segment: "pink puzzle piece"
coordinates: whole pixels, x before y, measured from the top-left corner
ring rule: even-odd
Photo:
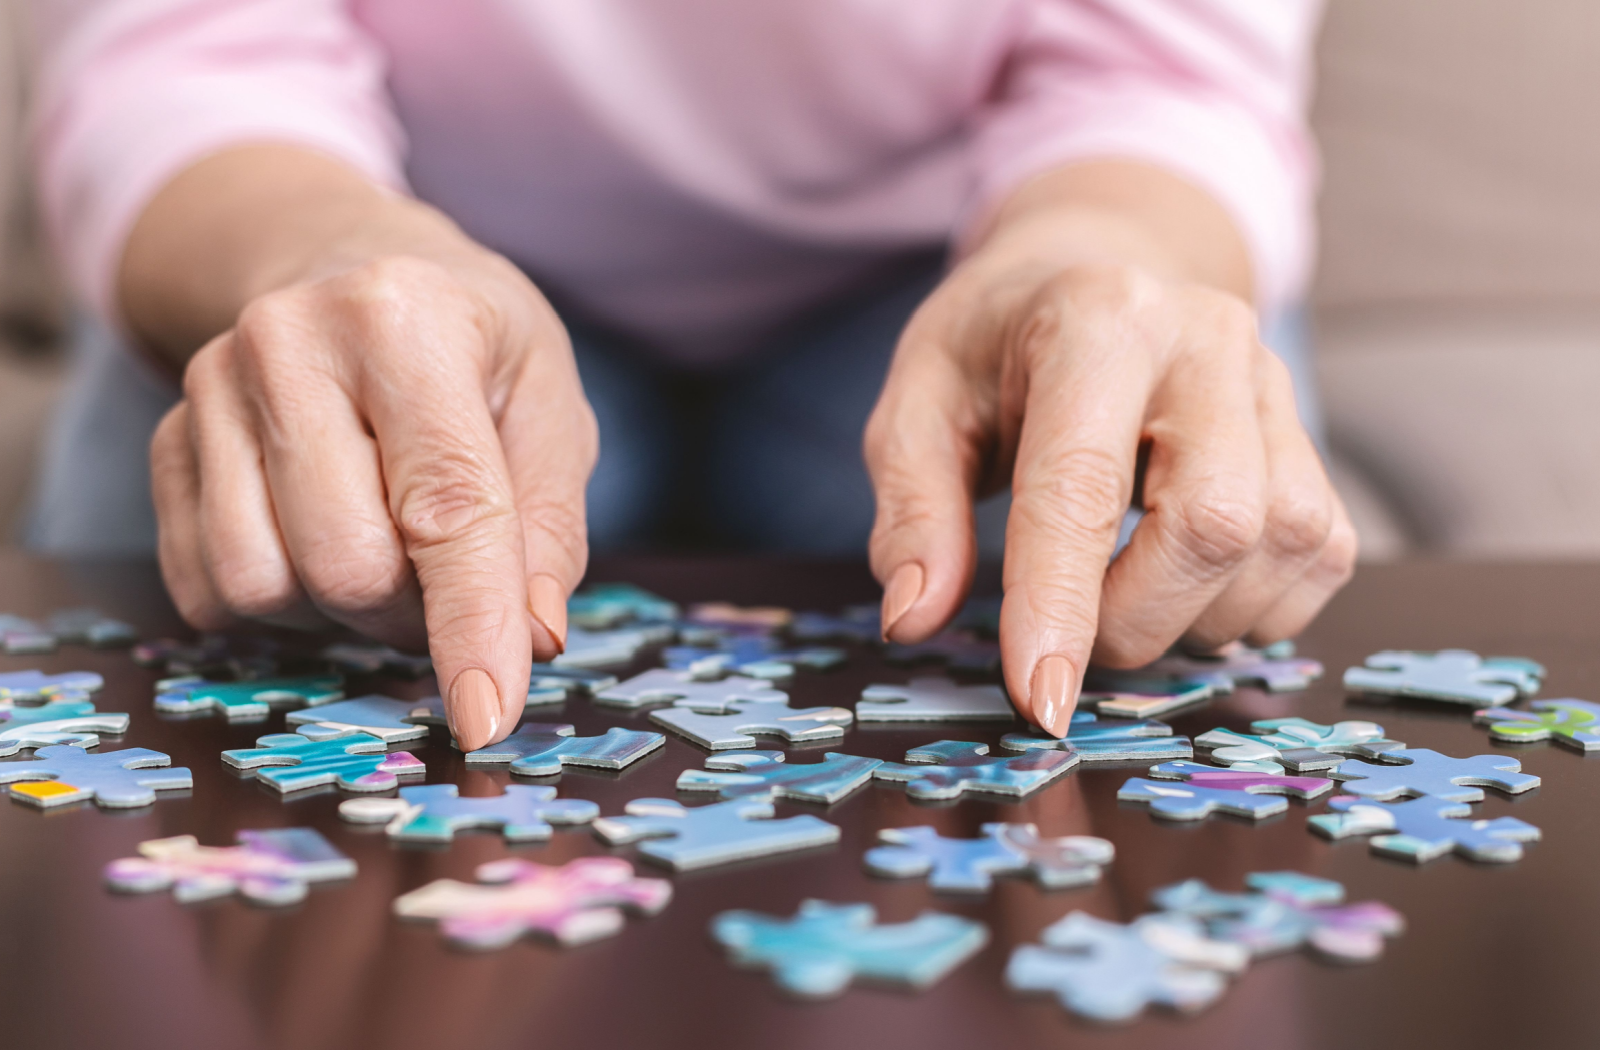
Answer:
[[[438,920],[444,937],[457,946],[479,950],[503,948],[528,933],[544,934],[564,945],[578,944],[616,934],[623,925],[622,906],[648,916],[658,913],[670,900],[673,888],[666,880],[634,877],[632,865],[618,857],[579,858],[557,868],[515,858],[489,862],[476,868],[477,885],[443,878],[402,896],[394,902],[394,912],[403,918]]]
[[[309,827],[240,831],[237,835],[238,845],[226,847],[201,846],[193,835],[185,835],[140,843],[140,857],[115,860],[106,869],[107,884],[121,892],[140,893],[171,889],[177,901],[188,903],[237,893],[254,904],[287,905],[305,898],[309,883],[352,877],[356,870],[355,863],[328,843],[319,833]]]

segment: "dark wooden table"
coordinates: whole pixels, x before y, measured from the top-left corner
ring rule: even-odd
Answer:
[[[817,811],[844,828],[837,847],[680,876],[668,910],[603,941],[567,951],[530,941],[482,956],[448,950],[431,926],[400,923],[388,910],[395,896],[444,875],[469,880],[476,864],[509,852],[497,834],[467,834],[445,849],[403,849],[339,821],[334,791],[286,800],[226,770],[217,753],[281,728],[281,713],[257,726],[161,719],[150,708],[152,675],[121,653],[67,649],[52,657],[0,659],[3,668],[96,669],[108,679],[100,709],[132,712],[131,732],[111,745],[156,747],[195,772],[192,794],[122,815],[86,804],[50,814],[0,800],[0,983],[5,1002],[0,1044],[9,1047],[199,1048],[644,1047],[736,1048],[1147,1046],[1313,1048],[1575,1046],[1597,1041],[1594,983],[1600,937],[1600,764],[1547,744],[1514,751],[1544,786],[1513,801],[1491,791],[1481,815],[1516,814],[1545,831],[1521,863],[1493,867],[1446,858],[1421,867],[1373,858],[1362,840],[1330,845],[1304,827],[1320,801],[1258,824],[1226,819],[1173,827],[1114,797],[1130,768],[1082,768],[1017,806],[972,800],[943,806],[913,805],[900,790],[876,784],[826,810],[780,802],[779,815]],[[1151,890],[1193,875],[1234,890],[1247,872],[1289,868],[1341,880],[1355,900],[1381,899],[1402,911],[1410,927],[1376,964],[1336,968],[1296,954],[1255,963],[1210,1010],[1189,1019],[1155,1013],[1122,1028],[1102,1029],[1068,1017],[1053,1001],[1012,996],[1000,980],[1009,951],[1073,908],[1124,921],[1145,911]],[[1249,689],[1173,720],[1180,733],[1296,713],[1324,723],[1351,717],[1379,720],[1396,738],[1461,756],[1499,750],[1460,708],[1347,702],[1337,684],[1341,670],[1375,649],[1459,647],[1533,657],[1551,669],[1544,696],[1595,696],[1600,675],[1600,567],[1419,564],[1364,569],[1300,646],[1328,666],[1328,677],[1304,695],[1266,695]],[[902,921],[930,906],[982,919],[993,931],[989,947],[926,994],[858,988],[822,1005],[786,1001],[764,974],[733,969],[706,934],[711,916],[733,906],[789,915],[803,897],[875,903],[883,920]],[[314,825],[359,862],[359,876],[281,911],[227,901],[185,908],[164,895],[118,897],[102,888],[102,868],[146,839],[185,833],[222,845],[240,828]],[[986,901],[936,896],[918,881],[879,881],[862,872],[861,857],[879,828],[923,823],[967,835],[987,820],[1033,820],[1045,834],[1094,833],[1113,840],[1119,855],[1101,885],[1048,893],[1026,880],[1004,878]],[[823,609],[876,596],[860,567],[736,561],[598,564],[593,579],[629,579],[681,600],[718,598]],[[0,556],[0,608],[29,615],[90,601],[156,635],[178,627],[149,567],[57,566]],[[670,735],[666,748],[618,777],[567,772],[559,788],[616,814],[630,797],[671,796],[678,771],[699,764],[705,753]],[[802,676],[792,689],[798,704],[850,703],[867,682],[905,680],[863,649],[838,673]],[[950,734],[994,743],[998,732],[851,729],[839,750],[896,759],[910,746]],[[499,792],[509,775],[466,770],[439,731],[418,753],[431,781],[457,782],[466,794]],[[550,863],[607,850],[581,828],[513,853]],[[648,720],[571,701],[560,716],[585,733]],[[354,681],[350,690],[425,696],[432,682]]]

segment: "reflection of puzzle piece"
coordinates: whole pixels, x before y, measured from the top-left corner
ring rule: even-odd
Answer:
[[[1292,643],[1282,643],[1262,649],[1255,649],[1235,642],[1218,657],[1193,657],[1179,653],[1170,653],[1148,666],[1147,671],[1181,677],[1224,675],[1233,686],[1258,686],[1270,692],[1299,691],[1307,688],[1325,672],[1319,661],[1294,657]]]
[[[290,728],[298,727],[299,734],[315,740],[330,739],[354,732],[362,732],[379,738],[388,743],[427,737],[429,726],[408,720],[417,705],[375,694],[288,713],[285,721]]]
[[[557,799],[555,787],[510,784],[500,796],[461,798],[454,783],[401,787],[398,798],[357,798],[344,801],[339,808],[340,817],[355,823],[385,823],[388,836],[401,841],[450,842],[460,830],[483,828],[497,830],[511,842],[542,841],[552,837],[551,824],[578,824],[590,822],[600,813],[597,804],[584,799]]]
[[[856,708],[856,717],[863,722],[992,721],[1014,721],[1017,715],[1003,688],[997,684],[961,685],[947,678],[917,677],[905,685],[873,684],[864,689]]]
[[[962,632],[946,630],[923,642],[909,645],[896,643],[888,645],[886,656],[891,663],[908,664],[924,661],[941,661],[951,669],[971,672],[992,673],[1000,667],[1000,648],[998,642],[974,637]]]
[[[1519,773],[1520,761],[1503,755],[1480,755],[1467,758],[1454,758],[1429,749],[1405,748],[1382,752],[1377,763],[1349,759],[1331,771],[1331,775],[1344,782],[1340,789],[1352,795],[1382,800],[1404,796],[1427,795],[1458,802],[1480,801],[1485,797],[1480,785],[1492,786],[1511,794],[1521,793],[1540,785],[1540,777]]]
[[[1369,846],[1376,853],[1424,863],[1453,851],[1476,861],[1511,862],[1523,857],[1523,842],[1538,840],[1541,836],[1539,828],[1511,816],[1488,820],[1472,820],[1470,805],[1429,796],[1385,803],[1344,795],[1331,799],[1328,807],[1336,812],[1314,816],[1307,820],[1312,829],[1333,840],[1358,835],[1375,835]]]
[[[635,709],[655,705],[683,703],[709,709],[721,709],[736,701],[787,703],[788,694],[774,688],[767,682],[758,679],[734,676],[712,681],[697,681],[685,673],[663,669],[654,669],[642,673],[619,684],[595,693],[595,700],[600,703]]]
[[[1131,777],[1118,792],[1118,800],[1148,803],[1153,815],[1172,820],[1199,820],[1221,811],[1258,820],[1287,810],[1286,794],[1309,800],[1331,789],[1332,781],[1325,778],[1286,776],[1212,767],[1178,760],[1151,767],[1152,776],[1184,781],[1176,784]]]
[[[776,810],[771,802],[760,798],[743,798],[690,809],[670,800],[646,798],[628,802],[625,816],[600,818],[593,823],[594,830],[611,845],[638,842],[641,855],[681,871],[829,844],[839,840],[840,828],[809,814],[780,820],[770,819]]]
[[[1021,755],[989,757],[987,745],[968,742],[943,740],[906,752],[906,764],[886,762],[874,769],[874,778],[905,783],[908,796],[921,799],[955,799],[965,791],[1020,797],[1037,790],[1075,766],[1080,758],[1074,751],[1031,750]]]
[[[432,671],[432,660],[427,654],[409,654],[379,643],[339,643],[325,647],[320,655],[341,671],[370,674],[386,673],[411,678],[419,678]]]
[[[1405,928],[1401,915],[1379,901],[1345,905],[1342,884],[1293,872],[1272,872],[1247,875],[1247,885],[1258,892],[1234,894],[1214,891],[1201,880],[1193,879],[1155,891],[1152,900],[1158,908],[1185,916],[1203,924],[1211,937],[1243,946],[1258,957],[1308,946],[1327,956],[1345,962],[1370,961],[1382,954],[1385,938],[1398,935]]]
[[[1466,650],[1444,650],[1437,652],[1383,651],[1367,658],[1365,666],[1347,669],[1343,682],[1347,691],[1355,693],[1425,698],[1481,706],[1499,706],[1538,691],[1546,670],[1539,664],[1519,658],[1482,658]]]
[[[1280,718],[1254,721],[1251,728],[1259,735],[1243,734],[1220,728],[1212,730],[1196,738],[1196,743],[1212,749],[1212,760],[1237,768],[1249,768],[1261,772],[1282,772],[1285,767],[1297,773],[1325,770],[1337,767],[1343,755],[1372,753],[1403,748],[1403,743],[1386,739],[1382,725],[1365,721],[1342,721],[1332,725],[1323,725],[1300,718]]]
[[[770,969],[777,983],[787,992],[812,999],[838,995],[857,977],[920,988],[927,988],[983,947],[989,936],[983,924],[952,915],[926,911],[912,922],[877,925],[875,909],[865,904],[836,905],[817,900],[805,900],[794,918],[784,919],[747,911],[722,912],[713,920],[712,933],[731,953],[737,965]]]
[[[819,763],[787,764],[783,751],[755,750],[718,754],[706,758],[706,770],[689,769],[680,774],[675,787],[681,791],[717,791],[723,799],[754,797],[785,798],[830,804],[859,788],[871,779],[872,770],[881,764],[880,760],[828,752]]]
[[[1600,704],[1576,699],[1553,699],[1532,702],[1530,712],[1497,707],[1475,711],[1474,722],[1490,725],[1490,735],[1498,741],[1510,743],[1529,743],[1553,739],[1558,743],[1584,751],[1600,751]]]
[[[156,710],[168,713],[187,713],[205,711],[218,711],[231,721],[256,721],[266,718],[272,704],[291,704],[317,706],[342,698],[342,678],[336,675],[322,676],[302,676],[223,682],[200,679],[175,679],[159,683],[154,703]]]
[[[836,707],[793,708],[782,702],[740,702],[727,704],[725,708],[707,710],[681,700],[677,706],[657,710],[651,713],[652,721],[667,727],[704,747],[714,750],[753,748],[756,744],[755,736],[778,736],[793,744],[835,739],[843,736],[845,727],[853,722],[853,713],[847,709]]]
[[[11,708],[4,712],[9,718],[0,724],[0,756],[10,756],[23,749],[40,748],[53,745],[70,745],[82,748],[92,748],[98,745],[100,732],[119,736],[127,731],[130,719],[127,713],[93,713],[93,705],[87,701],[70,701],[37,708]],[[28,717],[35,711],[56,711],[61,717],[35,720]],[[77,708],[81,713],[66,716],[64,708]]]
[[[545,776],[560,773],[563,765],[580,765],[614,770],[623,768],[664,745],[662,734],[613,727],[600,736],[576,737],[573,725],[556,723],[527,723],[504,740],[467,753],[464,761],[470,765],[508,765],[512,773],[528,776]]]
[[[31,701],[41,701],[51,696],[67,694],[85,694],[99,691],[104,685],[103,677],[96,673],[79,671],[48,675],[35,669],[0,673],[0,699]]]
[[[1035,749],[1072,750],[1085,762],[1128,760],[1156,760],[1193,757],[1190,738],[1172,735],[1171,726],[1155,720],[1101,720],[1093,713],[1078,710],[1072,716],[1066,738],[1059,739],[1036,731],[1006,734],[1001,741],[1002,748],[1015,751]]]
[[[113,889],[134,894],[172,889],[175,898],[183,904],[237,893],[252,903],[264,905],[288,905],[306,898],[309,883],[352,877],[356,872],[355,862],[341,853],[312,828],[239,831],[236,836],[239,845],[228,847],[204,847],[191,834],[139,843],[140,857],[115,860],[106,869],[106,880]]]
[[[1130,1021],[1151,1004],[1191,1013],[1213,1002],[1225,988],[1225,975],[1240,972],[1248,961],[1248,952],[1240,946],[1207,938],[1197,923],[1175,915],[1147,915],[1126,926],[1107,922],[1076,910],[1041,933],[1042,945],[1023,945],[1013,952],[1006,971],[1006,984],[1015,991],[1053,993],[1066,1009],[1100,1022]]]
[[[879,641],[881,637],[880,607],[875,604],[846,607],[838,616],[816,612],[803,612],[796,615],[789,628],[790,635],[801,641],[828,641],[833,640],[852,641],[865,644]]]
[[[407,752],[384,753],[387,746],[382,739],[363,733],[354,733],[330,739],[315,740],[296,734],[270,734],[258,738],[255,748],[222,751],[223,760],[236,768],[254,770],[257,778],[284,793],[334,783],[345,790],[365,792],[384,791],[396,786],[398,776],[420,775],[425,772],[424,763]]]
[[[679,617],[679,606],[634,585],[622,583],[592,584],[570,598],[567,607],[569,623],[588,630],[602,630],[629,622],[652,623],[668,623]]]
[[[818,671],[831,669],[843,663],[847,654],[841,649],[821,647],[785,649],[769,637],[744,635],[724,637],[709,645],[670,646],[661,655],[668,669],[684,672],[694,679],[716,679],[731,673],[771,681],[786,681],[793,678],[798,668]]]
[[[575,626],[569,629],[563,651],[552,662],[555,666],[567,668],[604,668],[631,663],[645,647],[665,641],[671,637],[672,631],[668,625],[643,626],[605,630],[588,630]]]
[[[1190,678],[1155,676],[1135,671],[1108,671],[1090,667],[1079,700],[1080,708],[1092,708],[1100,714],[1124,718],[1140,718],[1155,717],[1199,703],[1232,690],[1232,681],[1219,675]]]
[[[93,754],[71,745],[54,745],[39,749],[31,760],[0,763],[0,783],[11,783],[11,797],[45,809],[93,798],[102,807],[123,808],[144,806],[155,802],[155,791],[192,788],[192,775],[187,768],[171,768],[169,755],[138,747]]]
[[[659,913],[671,899],[672,886],[664,880],[634,877],[632,866],[619,858],[591,857],[575,859],[558,868],[515,858],[496,860],[477,867],[478,885],[443,878],[395,899],[394,912],[403,918],[438,920],[444,937],[459,947],[481,950],[504,948],[529,932],[545,935],[564,945],[583,943],[618,933],[624,925],[621,907],[647,916]]]
[[[935,890],[986,893],[991,887],[993,874],[1034,874],[1045,888],[1064,888],[1097,882],[1103,866],[1110,863],[1115,849],[1104,839],[1080,835],[1042,840],[1034,824],[986,823],[977,839],[946,838],[930,826],[884,829],[878,833],[882,845],[866,852],[865,865],[876,874],[892,877],[916,877],[927,875],[929,885]]]

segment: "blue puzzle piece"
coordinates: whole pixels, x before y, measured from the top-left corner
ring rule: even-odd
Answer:
[[[843,640],[865,644],[878,642],[881,638],[880,606],[874,604],[847,607],[838,616],[814,612],[803,612],[796,614],[789,627],[789,632],[795,639],[803,641],[820,641]]]
[[[1348,793],[1366,798],[1383,800],[1406,796],[1427,795],[1458,802],[1480,801],[1485,797],[1479,785],[1492,786],[1511,794],[1521,793],[1540,785],[1540,777],[1519,773],[1520,761],[1503,755],[1480,755],[1467,758],[1454,758],[1429,749],[1407,748],[1382,752],[1377,763],[1348,759],[1330,772],[1332,776],[1342,781],[1341,788]]]
[[[788,694],[772,687],[768,681],[741,676],[732,676],[712,681],[697,681],[686,673],[659,668],[647,671],[594,694],[597,703],[635,709],[665,704],[690,706],[702,710],[725,710],[734,702],[766,703],[787,703]]]
[[[885,762],[873,770],[875,778],[906,784],[907,795],[920,799],[954,799],[967,791],[1016,797],[1030,794],[1074,767],[1080,759],[1075,751],[1031,750],[1017,756],[989,757],[987,744],[945,740],[907,751],[906,764]]]
[[[383,740],[365,733],[353,733],[331,739],[313,740],[298,734],[271,734],[258,738],[256,748],[224,750],[222,759],[234,768],[254,770],[257,778],[284,793],[334,783],[345,790],[367,792],[384,791],[396,786],[398,776],[420,775],[425,772],[424,763],[405,751],[385,753],[386,745]]]
[[[717,791],[723,799],[762,797],[770,799],[779,797],[830,804],[861,787],[871,779],[872,770],[881,764],[880,760],[830,752],[818,763],[788,763],[783,752],[772,750],[730,751],[706,758],[706,770],[689,769],[680,774],[675,787],[681,791]]]
[[[716,679],[732,673],[770,681],[786,681],[795,675],[797,668],[828,670],[843,663],[847,654],[841,649],[821,647],[784,649],[771,637],[756,635],[722,637],[713,645],[670,646],[663,650],[662,659],[667,668],[684,672],[697,679]]]
[[[743,910],[720,913],[712,923],[712,935],[730,951],[737,965],[768,968],[781,988],[795,995],[812,999],[840,994],[856,977],[920,988],[929,987],[987,943],[988,931],[980,922],[928,911],[909,923],[876,925],[876,911],[867,904],[838,905],[816,900],[805,900],[794,918],[782,919]]]
[[[155,791],[192,788],[192,775],[187,768],[170,768],[170,756],[150,749],[130,748],[92,754],[77,746],[55,745],[40,748],[31,760],[0,763],[0,783],[11,783],[11,797],[45,809],[91,798],[105,808],[125,808],[149,805],[156,799]]]
[[[506,739],[466,754],[465,760],[468,765],[508,765],[512,773],[528,776],[546,776],[560,773],[563,765],[580,765],[614,770],[623,768],[662,746],[665,738],[659,733],[629,730],[613,726],[605,734],[589,737],[576,737],[573,725],[556,723],[527,723]]]
[[[86,694],[98,691],[103,687],[104,681],[101,675],[91,672],[76,671],[57,674],[46,674],[36,669],[0,673],[0,699],[31,701],[41,701],[52,696],[68,694]]]
[[[1231,682],[1231,687],[1255,685],[1271,692],[1297,691],[1306,689],[1325,672],[1319,661],[1295,657],[1292,643],[1285,642],[1262,649],[1255,649],[1236,642],[1218,656],[1198,657],[1176,652],[1166,655],[1147,668],[1150,672],[1185,677],[1208,675],[1223,675]]]
[[[676,705],[651,712],[651,721],[669,728],[703,747],[714,750],[751,748],[756,745],[756,736],[778,736],[793,744],[836,739],[842,736],[855,717],[849,709],[833,707],[793,708],[782,702],[735,702],[721,708],[703,709],[685,700]]]
[[[343,698],[343,679],[337,675],[270,678],[222,682],[190,677],[159,682],[154,705],[159,712],[179,714],[216,711],[231,721],[257,721],[265,718],[273,705],[292,704],[310,706],[321,705]]]
[[[1238,945],[1208,939],[1197,922],[1177,915],[1147,915],[1126,926],[1107,922],[1077,911],[1042,931],[1042,945],[1023,945],[1013,952],[1006,971],[1006,984],[1015,991],[1054,994],[1067,1010],[1101,1022],[1123,1022],[1138,1016],[1147,1006],[1158,1005],[1184,1012],[1197,1011],[1215,1000],[1226,987],[1226,975],[1240,972],[1248,961],[1248,952]]]
[[[1308,946],[1341,962],[1369,961],[1382,953],[1385,938],[1397,935],[1404,929],[1403,919],[1392,909],[1376,901],[1344,906],[1344,889],[1339,883],[1292,872],[1270,872],[1248,875],[1247,884],[1255,893],[1224,893],[1213,890],[1198,878],[1157,890],[1152,896],[1153,903],[1165,912],[1181,914],[1202,924],[1210,936],[1243,946],[1258,957]]]
[[[1033,873],[1044,887],[1053,889],[1084,885],[1098,880],[1104,865],[1109,864],[1115,852],[1111,842],[1086,835],[1042,839],[1033,824],[984,823],[979,839],[946,838],[928,825],[879,831],[880,846],[868,851],[864,859],[868,870],[887,877],[927,877],[934,890],[983,893],[992,887],[992,875]]]
[[[1487,820],[1471,820],[1471,806],[1427,795],[1399,802],[1382,803],[1346,795],[1333,798],[1328,804],[1333,813],[1314,816],[1307,821],[1313,830],[1333,840],[1358,835],[1375,835],[1370,844],[1373,852],[1422,863],[1454,851],[1473,860],[1491,862],[1512,862],[1523,857],[1522,843],[1540,839],[1540,829],[1511,816]]]
[[[387,835],[399,841],[450,842],[460,830],[483,828],[498,830],[506,840],[514,842],[541,841],[551,838],[553,823],[565,825],[587,823],[599,815],[599,807],[589,800],[557,798],[555,787],[510,784],[500,796],[461,798],[454,783],[401,787],[398,798],[361,798],[347,800],[340,805],[340,817],[356,823],[385,823]]]
[[[639,854],[682,871],[834,843],[841,837],[839,827],[808,814],[780,820],[770,819],[776,810],[771,802],[761,798],[741,798],[694,808],[685,807],[675,801],[660,799],[637,799],[627,803],[625,816],[600,818],[593,823],[594,831],[612,845],[641,841]]]
[[[429,726],[411,718],[416,704],[375,694],[287,713],[286,724],[310,739],[330,739],[361,731],[390,743],[427,737]]]
[[[1188,737],[1172,735],[1171,726],[1155,720],[1101,720],[1092,712],[1078,711],[1073,714],[1066,738],[1060,739],[1035,731],[1026,733],[1010,733],[1001,738],[1001,746],[1007,750],[1051,749],[1076,751],[1083,761],[1152,760],[1191,758],[1194,750]]]
[[[1323,725],[1296,717],[1259,720],[1251,724],[1255,734],[1244,734],[1221,728],[1212,730],[1196,738],[1196,744],[1212,749],[1211,759],[1235,768],[1248,768],[1263,772],[1281,772],[1286,768],[1297,773],[1332,769],[1340,763],[1341,757],[1353,754],[1368,755],[1404,747],[1402,742],[1387,739],[1382,726],[1366,721],[1344,721],[1331,725]]]
[[[571,624],[590,630],[604,630],[626,623],[667,623],[677,619],[680,611],[677,605],[632,584],[620,583],[602,583],[588,586],[568,600],[568,619]]]
[[[432,672],[432,658],[426,654],[409,654],[379,643],[338,643],[325,647],[321,652],[321,656],[339,670],[354,673],[374,674],[385,673],[410,678],[419,678]]]
[[[0,726],[0,756],[10,756],[21,750],[56,745],[70,745],[82,748],[92,748],[98,745],[100,733],[119,735],[126,733],[130,720],[126,713],[94,712],[92,703],[84,700],[51,703],[39,708],[10,708],[2,713],[9,717]],[[58,717],[48,718],[31,718],[32,713],[54,711]],[[80,713],[66,714],[69,709]]]
[[[1483,706],[1498,706],[1537,692],[1546,671],[1541,665],[1521,658],[1482,658],[1467,650],[1443,650],[1438,652],[1384,651],[1369,657],[1365,666],[1346,670],[1343,682],[1346,690],[1353,693],[1412,697]]]
[[[1182,785],[1131,777],[1119,791],[1118,800],[1148,803],[1154,816],[1175,820],[1199,820],[1221,811],[1258,820],[1287,810],[1284,794],[1305,799],[1314,798],[1331,789],[1332,781],[1325,778],[1288,776],[1206,766],[1197,763],[1177,761],[1160,764],[1150,770],[1152,776],[1182,780]]]

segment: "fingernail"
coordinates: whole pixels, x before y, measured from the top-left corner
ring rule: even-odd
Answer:
[[[1065,737],[1070,723],[1075,675],[1071,664],[1063,655],[1051,654],[1039,660],[1031,677],[1029,703],[1035,718],[1042,729],[1058,738]]]
[[[449,713],[452,731],[459,747],[464,753],[485,746],[493,740],[500,724],[501,702],[492,679],[480,668],[469,668],[456,675],[449,694]]]
[[[542,646],[539,637],[534,639],[535,654],[549,653],[551,658],[564,652],[567,630],[566,590],[553,576],[539,574],[530,579],[528,607],[530,614],[548,638]]]
[[[925,582],[925,575],[922,566],[916,562],[907,562],[894,571],[885,589],[882,610],[882,636],[885,641],[890,640],[893,629],[915,603],[922,594]]]

